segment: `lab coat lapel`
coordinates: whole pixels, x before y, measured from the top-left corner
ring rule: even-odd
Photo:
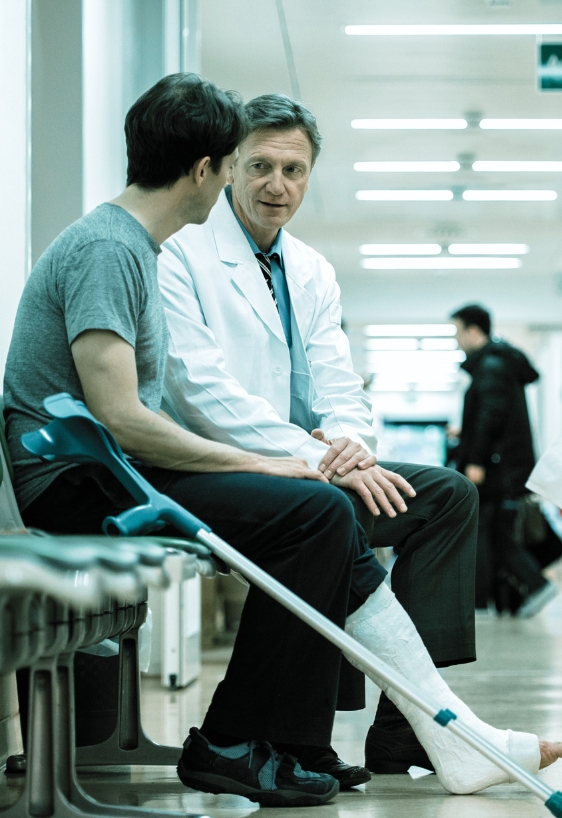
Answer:
[[[258,263],[231,209],[223,191],[211,215],[211,223],[220,260],[229,266],[233,283],[249,302],[258,316],[280,340],[286,343],[285,337],[279,315]]]
[[[291,303],[297,325],[302,338],[306,337],[313,313],[315,302],[314,296],[308,291],[307,286],[313,277],[311,271],[303,266],[302,262],[297,249],[293,244],[292,237],[284,231],[282,246],[284,265]]]

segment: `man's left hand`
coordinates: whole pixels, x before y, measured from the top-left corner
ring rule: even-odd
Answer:
[[[315,429],[311,432],[312,437],[329,445],[328,451],[319,464],[318,469],[330,480],[336,473],[341,478],[356,468],[363,469],[370,468],[376,464],[376,457],[369,452],[358,442],[346,437],[328,440],[321,429]]]
[[[336,474],[332,479],[332,483],[341,487],[351,489],[357,492],[365,504],[375,516],[380,516],[381,510],[389,517],[396,517],[396,510],[402,513],[407,512],[407,506],[399,491],[410,497],[415,497],[416,493],[413,487],[401,476],[379,466],[375,466],[365,470],[355,470],[343,478]]]

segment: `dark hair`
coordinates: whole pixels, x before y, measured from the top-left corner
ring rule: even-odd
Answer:
[[[154,189],[172,186],[182,175],[187,175],[197,160],[210,155],[213,172],[218,173],[223,157],[233,152],[246,133],[245,116],[241,97],[236,92],[219,90],[213,83],[203,80],[195,74],[178,73],[166,76],[141,96],[128,111],[125,122],[128,163],[127,174],[127,185],[136,184],[145,189]]]
[[[481,306],[476,304],[471,304],[463,307],[452,313],[451,318],[462,321],[467,328],[472,325],[479,327],[485,335],[489,336],[491,331],[491,317],[489,312]]]
[[[316,119],[303,104],[282,94],[266,94],[250,100],[245,106],[245,110],[248,121],[248,133],[266,129],[287,130],[298,128],[305,132],[311,144],[313,164],[316,160],[321,150],[322,138],[318,130]]]

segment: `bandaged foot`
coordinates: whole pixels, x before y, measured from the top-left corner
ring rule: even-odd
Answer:
[[[532,773],[556,760],[562,754],[562,746],[539,741],[534,734],[497,729],[482,721],[453,693],[437,671],[413,623],[390,589],[383,583],[358,610],[347,618],[346,631],[361,644],[439,703],[443,709],[449,709],[461,720]],[[372,679],[396,705],[410,723],[431,761],[442,786],[451,793],[462,794],[473,793],[495,784],[507,783],[513,780],[503,771],[458,737],[437,724],[434,720],[376,676],[368,673]],[[353,664],[359,665],[353,658],[347,657]]]

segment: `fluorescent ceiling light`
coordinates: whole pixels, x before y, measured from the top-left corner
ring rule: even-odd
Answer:
[[[458,347],[457,341],[453,338],[425,338],[420,341],[420,348],[423,350],[456,350]]]
[[[452,130],[466,129],[469,123],[464,119],[425,118],[421,119],[354,119],[351,123],[352,128],[357,129],[367,129],[414,130],[437,129]]]
[[[484,129],[529,130],[557,130],[562,129],[562,119],[499,119],[485,118],[480,121],[480,128]]]
[[[440,244],[365,244],[360,246],[359,252],[364,255],[439,255],[443,249]]]
[[[432,382],[431,383],[424,381],[419,382],[413,381],[388,381],[377,378],[374,383],[370,386],[370,391],[377,392],[446,392],[453,391],[456,387],[456,383]]]
[[[377,392],[410,392],[412,387],[409,383],[402,381],[391,382],[381,381],[378,378],[369,388],[370,391]],[[368,369],[369,374],[374,374],[371,369]]]
[[[377,371],[391,369],[397,365],[409,368],[416,372],[421,368],[426,368],[443,366],[446,371],[450,371],[451,365],[466,360],[466,355],[462,350],[439,351],[418,351],[409,352],[389,351],[366,352],[366,356],[369,361],[381,367]]]
[[[451,384],[428,382],[420,382],[416,384],[414,391],[419,392],[447,392],[454,391],[456,387],[456,384]]]
[[[390,36],[417,36],[494,35],[562,35],[562,24],[536,23],[538,24],[446,24],[364,25],[351,25],[345,26],[345,33],[349,35]]]
[[[414,173],[423,172],[454,172],[460,170],[460,165],[458,161],[368,161],[364,162],[356,162],[353,169],[360,172],[390,172],[401,173],[410,172]]]
[[[424,338],[419,340],[413,336],[408,338],[367,338],[364,343],[364,349],[368,351],[414,351],[420,349],[424,351],[445,351],[456,350],[458,347],[457,341],[453,338]]]
[[[370,338],[365,341],[364,348],[367,350],[382,351],[380,350],[393,351],[414,351],[418,349],[418,340],[415,338]],[[434,339],[439,341],[441,339]]]
[[[556,191],[550,190],[465,190],[462,195],[464,200],[469,201],[552,201],[556,199],[557,195]]]
[[[521,267],[522,263],[518,258],[483,257],[464,258],[458,257],[442,257],[436,258],[421,257],[419,258],[367,258],[361,260],[361,265],[364,269],[387,270],[442,270],[465,269],[515,269]]]
[[[499,161],[477,160],[472,165],[472,170],[479,172],[481,171],[504,172],[529,172],[533,171],[540,172],[562,172],[562,161],[544,161],[540,160],[524,161],[503,160]]]
[[[413,190],[392,189],[388,190],[365,190],[357,191],[356,198],[361,201],[449,201],[453,199],[453,192],[449,190]]]
[[[528,253],[530,249],[529,245],[525,244],[492,243],[485,243],[483,244],[451,244],[448,248],[448,252],[453,255],[524,255]]]
[[[416,337],[418,338],[427,336],[434,337],[450,337],[456,335],[456,326],[450,322],[446,324],[398,324],[366,325],[364,328],[364,334],[369,337]]]

